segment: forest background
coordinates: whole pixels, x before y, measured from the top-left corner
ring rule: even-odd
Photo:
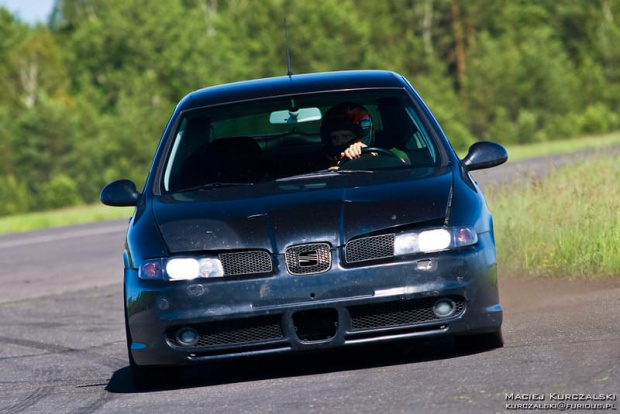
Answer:
[[[286,16],[290,29],[289,39],[294,73],[355,69],[390,69],[405,75],[428,103],[455,147],[462,150],[476,140],[493,140],[506,144],[541,142],[620,130],[620,0],[321,0],[57,0],[47,25],[29,26],[0,6],[0,216],[95,202],[102,186],[113,179],[128,178],[143,183],[161,133],[178,100],[193,90],[220,83],[287,74],[283,21]]]

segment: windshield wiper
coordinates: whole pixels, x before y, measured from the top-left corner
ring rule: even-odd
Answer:
[[[242,186],[251,186],[255,184],[251,182],[242,183],[244,182],[211,182],[213,183],[208,183],[186,188],[183,188],[175,192],[179,193],[193,191],[198,190],[200,191],[208,189],[219,188],[231,187]]]
[[[338,169],[340,170],[335,170],[336,173],[345,174],[368,173],[374,173],[374,171],[372,170],[346,170]]]
[[[275,180],[277,182],[282,182],[286,181],[299,180],[309,178],[314,178],[331,177],[342,174],[370,173],[374,172],[370,170],[322,170],[318,171],[280,178]]]

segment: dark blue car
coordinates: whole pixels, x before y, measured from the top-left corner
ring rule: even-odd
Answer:
[[[452,336],[459,347],[501,348],[502,309],[498,301],[497,268],[492,219],[481,193],[468,171],[499,165],[507,160],[506,150],[493,142],[474,143],[465,159],[459,159],[429,109],[404,77],[388,71],[350,71],[278,77],[216,86],[192,92],[180,101],[166,127],[142,193],[128,180],[115,181],[101,190],[102,203],[115,206],[136,206],[128,231],[124,254],[125,312],[129,359],[137,385],[142,385],[175,368],[219,359],[305,351],[425,337]],[[358,145],[355,156],[344,155],[351,146]]]

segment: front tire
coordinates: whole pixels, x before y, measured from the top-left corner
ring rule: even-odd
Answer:
[[[143,367],[137,366],[130,357],[130,369],[134,385],[137,390],[142,390],[166,388],[173,387],[179,383],[182,373],[182,368],[176,367]]]
[[[456,350],[469,351],[481,351],[494,349],[504,347],[504,342],[501,329],[494,332],[471,335],[463,336],[456,336],[454,339]]]
[[[134,386],[138,390],[144,390],[171,387],[175,386],[180,381],[183,371],[182,367],[146,367],[137,365],[134,360],[131,351],[131,345],[132,341],[127,316],[127,311],[125,307],[125,320],[126,342],[130,371]]]

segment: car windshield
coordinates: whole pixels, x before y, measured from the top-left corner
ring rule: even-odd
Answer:
[[[215,189],[223,187],[222,183],[257,184],[295,177],[325,177],[330,175],[311,173],[327,170],[343,173],[353,171],[368,172],[404,168],[432,167],[439,163],[439,155],[434,142],[424,127],[409,95],[401,89],[372,90],[305,94],[215,106],[187,111],[182,114],[166,161],[162,185],[164,192],[171,193],[206,188]],[[330,109],[343,104],[354,104],[356,108],[363,108],[366,124],[359,124],[356,131],[336,131],[334,135],[327,135],[326,115]],[[341,150],[356,140],[350,136],[360,135],[361,127],[366,129],[365,145],[379,149],[365,153],[358,159],[351,160],[341,156]],[[335,141],[339,134],[344,137],[345,145]],[[338,126],[331,129],[345,129],[349,126]]]

